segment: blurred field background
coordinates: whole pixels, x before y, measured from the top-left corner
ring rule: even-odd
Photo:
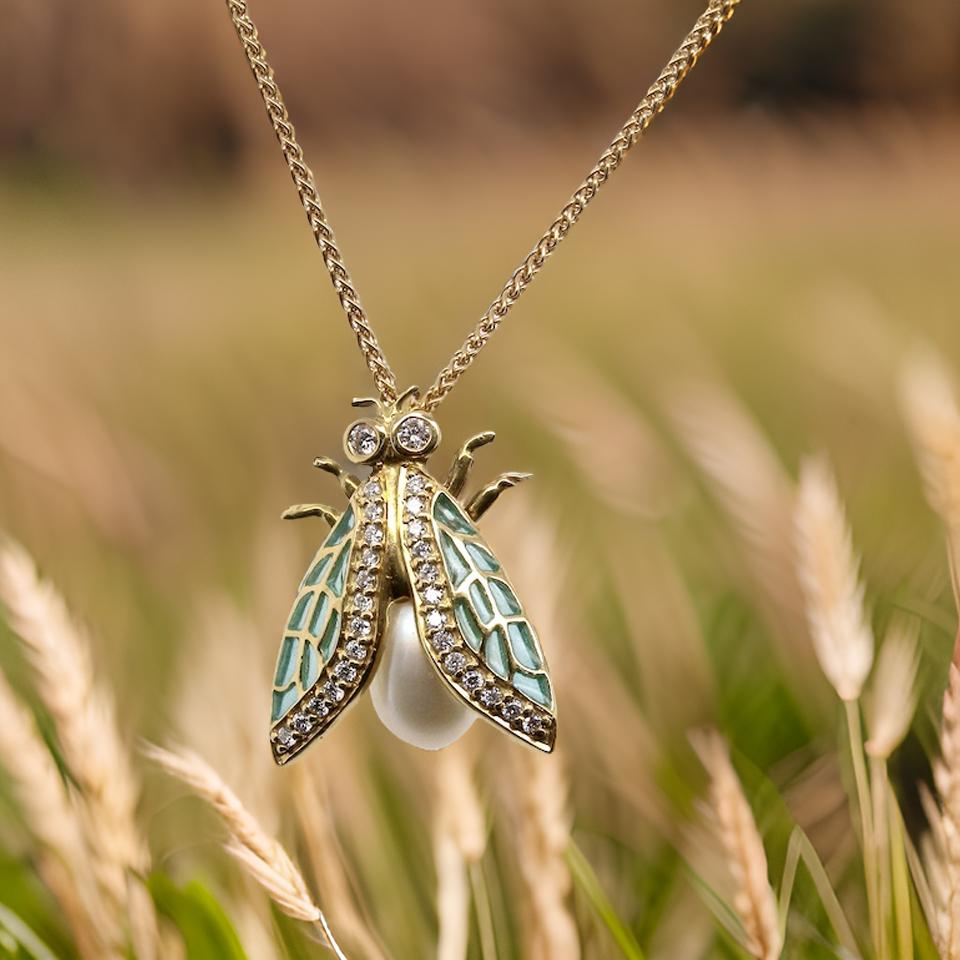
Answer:
[[[694,803],[707,782],[687,739],[691,729],[716,726],[728,739],[778,885],[792,826],[800,824],[818,851],[866,957],[870,947],[839,707],[813,656],[793,567],[790,500],[801,458],[823,451],[834,465],[859,552],[876,635],[905,612],[920,629],[920,700],[912,730],[889,767],[909,833],[925,831],[918,782],[928,781],[956,625],[943,532],[924,495],[897,397],[898,377],[915,345],[927,342],[960,371],[960,270],[960,6],[941,0],[911,5],[817,0],[745,5],[439,413],[446,442],[434,462],[439,473],[466,435],[496,428],[499,441],[480,455],[475,483],[507,470],[532,470],[537,479],[502,501],[483,524],[539,625],[558,684],[561,748],[556,761],[532,756],[479,727],[444,757],[418,753],[390,737],[365,701],[294,769],[273,770],[265,736],[278,627],[322,529],[278,520],[287,504],[339,495],[309,464],[316,454],[338,455],[350,397],[371,391],[286,175],[222,3],[0,0],[7,91],[0,108],[0,528],[26,547],[90,629],[97,684],[110,691],[142,790],[137,824],[149,841],[166,956],[325,956],[310,935],[282,917],[219,851],[225,830],[135,752],[140,739],[188,745],[208,759],[295,857],[351,957],[424,958],[475,958],[744,957],[752,952],[719,922]],[[428,384],[653,78],[701,7],[695,2],[298,4],[285,0],[252,7],[355,282],[402,383]],[[17,803],[8,798],[0,834],[0,905],[23,919],[60,957],[84,954],[42,883]],[[841,957],[809,876],[798,878],[784,956]],[[0,659],[56,749],[56,734],[10,629]],[[916,956],[935,956],[916,905]]]

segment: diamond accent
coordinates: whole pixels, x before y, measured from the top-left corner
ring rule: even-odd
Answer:
[[[361,617],[353,617],[349,622],[349,627],[350,631],[360,637],[366,637],[371,631],[371,623],[368,619]]]
[[[408,513],[413,514],[418,514],[422,512],[425,505],[423,499],[419,497],[414,496],[406,498],[405,507]]]
[[[510,697],[503,704],[501,711],[503,718],[509,721],[513,721],[520,717],[523,711],[523,706],[520,701],[514,698]]]
[[[428,627],[434,629],[442,627],[445,621],[443,614],[437,610],[432,610],[427,613],[425,620]]]
[[[434,428],[426,419],[419,415],[413,414],[402,419],[394,432],[395,442],[407,453],[420,453],[427,449],[434,440]]]
[[[360,662],[366,659],[367,649],[366,645],[358,641],[354,640],[347,643],[345,649],[346,655],[352,660]]]
[[[438,654],[442,655],[450,651],[454,644],[453,634],[448,630],[439,630],[434,633],[431,638],[432,645]]]
[[[303,714],[296,714],[291,721],[291,725],[298,733],[305,734],[309,733],[313,726],[313,722],[310,718]]]
[[[484,684],[484,678],[482,673],[478,670],[472,669],[463,674],[461,681],[464,687],[469,691],[475,691],[480,689]]]
[[[426,532],[426,526],[421,520],[411,520],[407,525],[407,531],[408,535],[411,539],[418,540],[424,536]]]
[[[331,681],[329,681],[323,685],[322,692],[327,698],[336,703],[342,701],[345,696],[345,691],[340,687]]]
[[[544,727],[543,718],[538,714],[530,714],[521,720],[521,729],[527,736],[534,737],[540,733]]]
[[[365,423],[357,423],[348,432],[347,442],[351,452],[360,457],[368,457],[375,453],[380,445],[380,436],[374,428]]]
[[[353,602],[357,609],[365,613],[372,611],[374,605],[374,601],[372,597],[363,594],[359,594],[353,597]]]
[[[354,681],[357,676],[357,670],[355,666],[345,661],[341,661],[336,666],[334,670],[335,675],[344,681],[349,683]]]
[[[439,571],[436,565],[432,563],[424,563],[419,567],[418,572],[419,577],[423,580],[429,582],[435,581],[439,575]]]
[[[370,545],[381,545],[384,540],[384,532],[382,527],[376,524],[368,524],[364,529],[363,536],[366,543]]]
[[[307,701],[306,706],[309,711],[321,718],[326,717],[329,713],[331,708],[320,696],[313,696]]]
[[[370,480],[363,485],[362,492],[364,496],[371,499],[375,499],[381,497],[384,490],[378,480]]]
[[[462,671],[465,667],[467,662],[464,654],[457,651],[448,653],[444,659],[444,665],[448,672],[456,674]]]
[[[481,704],[489,709],[496,707],[503,700],[503,694],[499,687],[493,686],[482,689],[478,698]]]
[[[369,590],[376,586],[376,577],[370,570],[362,570],[358,572],[355,583],[358,590]]]
[[[425,479],[419,474],[408,475],[406,483],[406,489],[407,493],[414,494],[420,493],[424,491],[426,487]]]
[[[367,520],[375,521],[383,519],[384,514],[384,504],[378,500],[367,503],[364,509],[364,515]]]
[[[426,603],[436,605],[442,601],[443,597],[443,592],[438,586],[427,586],[423,592],[423,598]]]
[[[361,553],[361,562],[364,567],[376,567],[379,563],[379,553],[375,549],[369,548],[364,548]]]
[[[285,747],[288,747],[293,744],[295,738],[293,733],[286,727],[282,727],[277,731],[276,738],[278,743]]]
[[[429,543],[424,540],[418,540],[412,546],[411,551],[416,558],[421,559],[427,559],[431,554],[431,548]]]

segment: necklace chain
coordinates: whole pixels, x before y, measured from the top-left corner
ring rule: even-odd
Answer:
[[[657,116],[664,109],[701,56],[733,14],[740,0],[711,0],[631,115],[564,207],[511,276],[472,331],[424,395],[420,404],[427,411],[433,410],[452,389],[595,196]],[[313,174],[307,164],[257,30],[249,14],[246,0],[226,0],[231,18],[260,91],[266,110],[334,287],[383,402],[387,405],[398,400],[398,382],[361,304],[321,204]]]

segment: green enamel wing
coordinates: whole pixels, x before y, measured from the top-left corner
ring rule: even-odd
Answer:
[[[538,637],[497,558],[484,542],[474,525],[456,501],[440,489],[434,499],[432,511],[436,540],[443,562],[452,596],[453,613],[460,633],[468,647],[481,658],[492,674],[534,703],[553,713],[554,697]]]
[[[352,504],[347,509],[318,551],[304,577],[291,610],[279,651],[273,688],[271,720],[274,724],[300,702],[318,679],[323,666],[331,661],[340,641],[343,615],[343,604],[356,523]]]

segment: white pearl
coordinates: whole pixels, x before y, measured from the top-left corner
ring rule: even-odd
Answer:
[[[450,745],[465,733],[476,719],[476,713],[458,702],[438,675],[419,639],[413,606],[410,601],[397,601],[389,607],[380,660],[370,690],[375,711],[383,724],[398,738],[416,747],[427,750],[438,750]]]

